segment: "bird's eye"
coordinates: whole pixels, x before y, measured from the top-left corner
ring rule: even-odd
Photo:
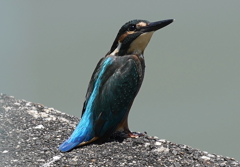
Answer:
[[[136,29],[136,25],[130,25],[128,29],[130,31],[134,31]]]

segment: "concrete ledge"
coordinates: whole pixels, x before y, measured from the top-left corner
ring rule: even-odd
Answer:
[[[34,103],[23,100],[18,100],[11,96],[0,94],[0,166],[8,167],[17,166],[40,166],[44,167],[55,166],[159,166],[166,167],[164,166],[178,167],[182,166],[186,167],[199,166],[199,167],[206,166],[240,167],[240,163],[232,158],[222,156],[198,150],[186,145],[178,144],[146,135],[137,139],[125,138],[116,135],[103,144],[99,145],[93,144],[78,148],[66,153],[61,153],[57,148],[71,133],[79,121],[79,119],[56,110],[52,108],[45,107],[41,104]]]

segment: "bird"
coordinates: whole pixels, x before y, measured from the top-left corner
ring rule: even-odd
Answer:
[[[146,20],[136,19],[126,22],[120,29],[110,49],[104,57],[100,59],[94,71],[90,80],[84,102],[80,121],[70,137],[59,146],[59,150],[62,152],[66,152],[71,150],[76,147],[85,145],[96,141],[101,143],[105,141],[116,131],[121,131],[129,137],[134,137],[138,136],[130,131],[128,125],[128,118],[129,112],[135,98],[138,93],[143,81],[145,69],[144,51],[150,40],[154,32],[168,25],[174,21],[173,19],[162,20],[154,22],[150,22]]]

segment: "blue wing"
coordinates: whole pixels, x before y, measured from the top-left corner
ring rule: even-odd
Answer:
[[[101,138],[106,138],[112,134],[116,129],[119,124],[123,119],[125,115],[129,112],[133,101],[139,89],[142,80],[139,75],[139,71],[135,61],[129,57],[120,57],[110,56],[104,58],[100,60],[92,76],[88,89],[82,113],[82,117],[78,125],[68,140],[67,140],[58,148],[63,152],[68,151],[77,146],[85,144]]]

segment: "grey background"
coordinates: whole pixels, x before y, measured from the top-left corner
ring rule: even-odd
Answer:
[[[108,52],[119,29],[125,22],[137,18],[153,21],[174,18],[175,22],[167,27],[156,32],[145,51],[146,69],[145,79],[139,94],[136,99],[130,113],[130,130],[135,131],[146,131],[149,135],[156,136],[178,143],[189,145],[209,152],[231,157],[240,160],[240,132],[239,128],[240,124],[240,78],[239,74],[240,68],[240,28],[240,1],[173,1],[100,1],[96,2],[84,1],[12,1],[0,1],[0,75],[1,79],[0,86],[0,92],[15,96],[16,98],[44,104],[49,107],[53,107],[63,112],[80,117],[84,98],[91,75],[99,59]]]

